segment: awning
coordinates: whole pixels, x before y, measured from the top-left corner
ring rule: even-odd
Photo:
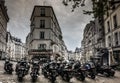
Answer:
[[[34,49],[32,49],[28,51],[28,54],[31,55],[40,55],[44,54],[49,55],[53,54],[53,51],[49,49],[48,50],[44,49],[45,50]]]
[[[32,55],[43,55],[41,54],[51,55],[53,53],[51,52],[30,52],[27,54]]]

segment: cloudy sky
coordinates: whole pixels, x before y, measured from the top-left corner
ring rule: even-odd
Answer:
[[[25,39],[28,33],[29,33],[30,27],[30,17],[34,7],[34,5],[46,5],[53,6],[53,8],[54,10],[59,23],[62,31],[64,40],[66,45],[69,51],[70,50],[75,50],[76,47],[81,47],[81,42],[83,34],[83,30],[85,26],[92,18],[92,17],[88,15],[84,15],[82,14],[82,10],[85,9],[89,10],[91,5],[90,0],[86,0],[86,6],[83,8],[78,8],[74,11],[76,12],[71,12],[71,8],[70,6],[66,7],[62,4],[62,0],[6,0],[6,5],[8,9],[8,14],[10,19],[8,25],[8,31],[10,31],[12,35],[16,37],[21,38],[24,43],[25,41]]]

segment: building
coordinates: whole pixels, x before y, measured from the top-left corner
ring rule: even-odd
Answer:
[[[95,27],[95,22],[93,21],[89,21],[91,22],[87,24],[84,30],[82,44],[84,50],[83,55],[84,57],[85,55],[85,59],[88,60],[89,60],[92,55],[93,57],[94,52],[95,44],[94,46],[95,42],[95,29],[94,31]]]
[[[97,49],[101,48],[105,48],[105,40],[104,31],[103,27],[100,26],[99,21],[97,18],[93,21],[89,21],[91,22],[87,24],[84,30],[83,37],[83,39],[81,43],[82,47],[82,54],[85,58],[84,57],[85,61],[91,60],[89,59],[93,57],[94,57],[97,51]]]
[[[82,57],[82,52],[81,48],[76,47],[75,51],[74,52],[72,51],[68,51],[68,59],[66,60],[70,60],[81,61]]]
[[[7,24],[9,20],[8,14],[7,13],[7,9],[5,5],[5,0],[0,0],[0,59],[1,59],[5,58],[6,52],[6,45],[7,47],[6,38],[7,28]]]
[[[75,60],[76,56],[75,58],[75,53],[72,51],[68,51],[68,60]]]
[[[81,48],[76,47],[74,54],[75,52],[75,60],[77,60],[81,61],[82,56],[82,52]]]
[[[52,58],[54,57],[54,59],[61,56],[64,57],[66,54],[67,49],[65,44],[63,40],[61,29],[59,25],[58,21],[55,15],[53,8],[50,6],[35,6],[32,13],[30,21],[31,21],[30,32],[26,38],[26,43],[28,51],[28,55],[30,55],[30,59],[35,57],[39,57],[39,59],[45,58],[46,57],[50,59],[52,54],[53,57]]]
[[[7,49],[6,47],[7,57],[8,57],[12,60],[19,60],[25,57],[26,57],[26,48],[25,44],[21,42],[21,39],[14,37],[9,33],[11,32],[7,32]]]
[[[109,10],[106,12],[107,14],[108,15],[104,15],[104,19],[105,33],[105,39],[106,41],[105,42],[106,46],[109,50],[109,56],[110,54],[109,59],[109,64],[111,65],[115,63],[116,62],[120,63],[120,3],[115,3],[117,4],[113,4],[110,6],[111,10]]]

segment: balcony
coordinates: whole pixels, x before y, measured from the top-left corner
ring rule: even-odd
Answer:
[[[51,46],[58,43],[55,43],[57,42],[52,41],[51,44]]]

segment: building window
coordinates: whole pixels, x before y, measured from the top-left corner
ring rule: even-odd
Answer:
[[[40,20],[40,28],[45,28],[45,20]]]
[[[111,47],[111,36],[108,36],[108,46]]]
[[[120,40],[120,31],[119,33],[119,42]],[[119,43],[120,45],[120,42]]]
[[[39,49],[46,49],[46,44],[40,44],[38,48]]]
[[[40,32],[40,39],[44,39],[45,32]]]
[[[107,25],[108,32],[110,32],[110,24],[108,20]]]
[[[111,4],[110,4],[112,8],[113,12],[116,8],[116,7],[114,3],[112,3],[116,0],[112,0]]]
[[[117,28],[117,16],[115,14],[113,17],[114,28]]]
[[[107,12],[107,17],[109,17],[109,12]]]
[[[116,31],[115,36],[115,46],[119,45],[118,44],[118,33]]]
[[[41,16],[45,16],[45,8],[41,8]]]

